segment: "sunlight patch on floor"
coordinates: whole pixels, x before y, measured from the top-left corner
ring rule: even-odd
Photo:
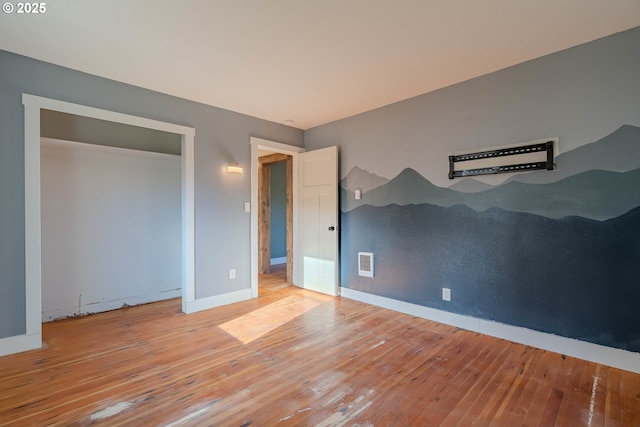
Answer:
[[[257,339],[316,307],[332,298],[331,296],[315,295],[312,297],[289,296],[256,310],[234,319],[219,326],[223,330],[245,344],[253,341]]]

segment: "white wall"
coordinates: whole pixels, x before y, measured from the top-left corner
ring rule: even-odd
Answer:
[[[42,295],[43,321],[74,315],[104,311],[120,307],[171,298],[180,297],[181,263],[181,201],[180,156],[62,141],[43,138],[41,145],[42,255]]]

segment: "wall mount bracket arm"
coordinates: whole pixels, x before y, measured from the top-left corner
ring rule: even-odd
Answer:
[[[554,145],[553,141],[548,141],[543,143],[531,144],[521,146],[497,149],[458,155],[453,155],[449,156],[449,171],[448,176],[450,180],[459,177],[518,172],[536,170],[554,170]],[[538,161],[533,161],[492,166],[487,166],[475,168],[469,168],[455,169],[456,163],[465,162],[470,162],[494,158],[502,158],[510,156],[523,155],[533,153],[546,154],[546,159]]]

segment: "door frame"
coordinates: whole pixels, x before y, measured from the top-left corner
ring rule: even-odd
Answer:
[[[251,237],[250,260],[251,288],[251,297],[254,298],[258,297],[258,238],[259,240],[258,231],[258,160],[259,156],[257,151],[262,150],[290,155],[292,156],[293,182],[292,181],[293,195],[292,201],[293,205],[293,257],[294,263],[292,275],[292,279],[294,285],[298,285],[298,264],[295,260],[298,252],[298,181],[298,154],[305,152],[304,148],[254,137],[250,137],[251,153],[251,200],[250,204],[251,208],[250,220],[251,222],[250,233]]]
[[[179,125],[57,100],[23,93],[22,100],[24,107],[25,190],[25,305],[26,323],[25,334],[0,340],[0,355],[9,354],[42,347],[41,244],[40,151],[40,110],[45,109],[173,133],[181,135],[181,187],[182,223],[181,227],[182,241],[182,284],[182,310],[186,313],[191,312],[195,301],[195,218],[194,151],[195,129]]]

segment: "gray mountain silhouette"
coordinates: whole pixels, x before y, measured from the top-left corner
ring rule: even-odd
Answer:
[[[507,183],[488,191],[473,194],[472,198],[464,204],[480,212],[496,205],[506,210],[531,213],[551,218],[560,218],[570,216],[578,216],[601,221],[617,217],[626,213],[640,205],[640,169],[624,173],[598,170],[590,170],[550,184],[529,184],[517,182]]]
[[[361,200],[355,200],[352,190],[341,189],[341,209],[346,212],[361,205],[382,206],[394,203],[400,205],[429,203],[447,207],[461,202],[456,199],[457,195],[462,196],[465,194],[435,186],[416,171],[410,168],[406,168],[397,176],[385,184],[368,191],[363,191]]]
[[[624,125],[613,132],[597,141],[579,147],[556,156],[556,167],[554,171],[545,173],[535,172],[514,175],[505,182],[515,181],[523,183],[532,183],[543,184],[553,182],[584,172],[595,169],[619,172],[626,172],[640,168],[640,127],[629,125]]]
[[[414,205],[427,203],[443,207],[463,204],[477,211],[483,211],[495,206],[510,211],[531,213],[551,218],[560,218],[570,216],[577,216],[602,221],[619,216],[640,205],[640,168],[632,171],[623,173],[598,170],[589,171],[549,184],[532,184],[512,182],[479,193],[464,193],[436,186],[412,169],[408,168],[386,184],[363,194],[361,200],[355,200],[351,191],[341,189],[341,210],[347,212],[361,205],[384,206],[392,204],[402,205]]]
[[[472,193],[489,190],[494,187],[493,186],[476,180],[472,178],[463,178],[458,180],[452,185],[448,187],[451,190],[467,193]]]
[[[353,192],[359,188],[362,192],[367,192],[375,188],[385,184],[389,181],[388,179],[374,174],[355,166],[349,172],[340,182],[340,186],[345,189],[349,190]]]

